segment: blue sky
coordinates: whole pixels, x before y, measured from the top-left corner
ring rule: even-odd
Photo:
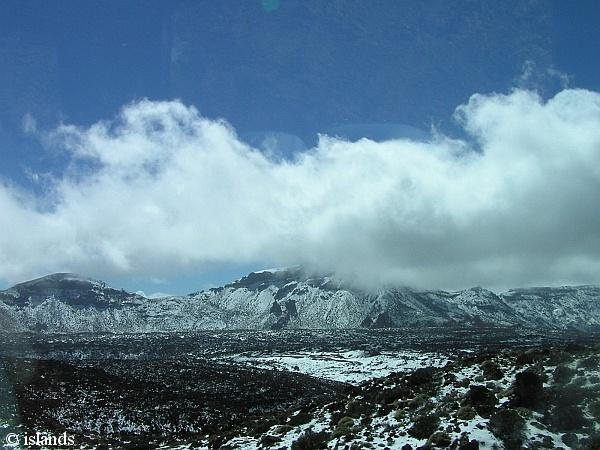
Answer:
[[[177,99],[209,119],[225,118],[241,140],[286,161],[317,145],[319,133],[356,141],[363,136],[380,142],[396,138],[428,140],[432,127],[450,137],[470,140],[466,132],[452,117],[456,107],[467,102],[472,94],[507,93],[514,87],[533,89],[548,99],[567,86],[600,91],[600,7],[597,2],[523,1],[392,2],[275,0],[222,1],[7,1],[0,6],[0,176],[4,182],[43,202],[51,210],[51,183],[74,170],[87,170],[47,136],[62,123],[83,127],[114,118],[123,106],[145,99],[156,101]],[[194,260],[177,270],[113,270],[104,265],[85,268],[125,289],[182,293],[230,280],[254,269],[289,259],[258,254],[237,261]],[[22,271],[23,276],[45,270],[78,269],[79,265],[64,263]],[[14,280],[15,275],[0,274],[5,286]]]

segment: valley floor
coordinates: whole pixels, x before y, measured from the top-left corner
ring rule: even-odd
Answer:
[[[563,334],[538,335],[511,329],[461,330],[428,329],[420,330],[303,330],[272,332],[253,331],[131,335],[67,335],[1,334],[0,339],[0,435],[44,432],[73,435],[77,447],[302,449],[325,448],[541,448],[600,449],[600,342],[597,335]]]

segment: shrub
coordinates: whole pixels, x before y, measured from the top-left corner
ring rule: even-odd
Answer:
[[[281,439],[279,436],[275,436],[266,434],[261,437],[260,441],[260,445],[263,447],[271,447],[281,441]]]
[[[418,439],[426,439],[434,433],[437,429],[439,425],[439,418],[434,415],[423,415],[416,418],[412,427],[408,431],[409,435]]]
[[[577,364],[577,368],[581,368],[591,370],[600,368],[600,357],[596,355],[592,356],[590,356],[584,359],[579,360]]]
[[[530,409],[523,407],[516,407],[515,409],[523,418],[527,419],[532,417],[532,412]]]
[[[552,425],[557,429],[561,431],[579,431],[587,426],[588,422],[583,415],[581,410],[578,406],[570,405],[558,406],[554,409],[552,416]]]
[[[541,404],[543,397],[543,383],[541,377],[536,373],[529,371],[525,371],[520,373],[516,374],[514,388],[514,397],[511,403],[512,406],[519,406],[529,408],[535,408]]]
[[[476,415],[476,411],[470,406],[462,406],[458,411],[456,415],[459,420],[463,420],[465,421],[472,420]]]
[[[544,358],[544,354],[538,350],[534,349],[531,349],[526,351],[518,353],[516,360],[516,364],[518,365],[531,364],[540,361]]]
[[[468,437],[467,436],[463,434],[459,442],[459,450],[479,450],[480,446],[478,441],[474,439],[469,441]]]
[[[490,431],[497,437],[503,441],[507,449],[520,448],[523,442],[523,432],[525,421],[518,413],[518,412],[512,409],[506,409],[498,412],[491,416],[489,423]]]
[[[567,434],[563,434],[561,438],[562,442],[570,447],[575,448],[578,446],[579,440],[576,434],[572,433],[565,433]]]
[[[486,360],[480,365],[483,371],[483,375],[486,380],[499,380],[503,378],[503,372],[497,364],[490,360]]]
[[[597,419],[600,420],[600,400],[597,400],[590,403],[589,407],[589,411],[592,416]]]
[[[450,402],[442,402],[437,406],[435,410],[438,415],[442,417],[448,417],[452,416],[453,413],[459,409],[459,405],[457,401],[452,402],[448,401]]]
[[[465,397],[465,403],[475,408],[478,414],[485,416],[489,416],[493,410],[497,402],[496,398],[492,391],[481,385],[472,385],[469,389]]]
[[[429,401],[430,400],[430,396],[423,394],[418,394],[412,399],[408,401],[408,406],[412,408],[416,408],[423,405]]]
[[[306,412],[301,411],[297,414],[289,418],[287,424],[291,426],[296,426],[305,424],[311,421],[312,417]]]
[[[433,376],[435,369],[431,367],[424,368],[420,368],[416,370],[409,376],[408,381],[409,385],[415,387],[419,387],[423,385],[431,383],[433,380]]]
[[[600,450],[600,434],[595,434],[591,436],[585,441],[584,448],[587,450]]]
[[[432,433],[427,443],[435,447],[441,447],[445,448],[451,445],[451,439],[448,433],[441,431]]]
[[[456,381],[456,375],[453,373],[448,373],[444,375],[444,385],[447,385],[452,383]]]
[[[408,388],[400,386],[396,386],[396,387],[384,389],[379,392],[378,393],[375,399],[377,403],[384,405],[389,404],[400,398],[405,398],[411,395],[411,392]]]
[[[274,433],[281,435],[285,434],[292,430],[293,428],[292,426],[285,424],[287,425],[280,425],[275,428]]]
[[[551,354],[547,361],[548,366],[549,365],[555,365],[568,363],[573,359],[571,355],[569,353],[562,351],[558,351]]]
[[[562,387],[554,389],[553,393],[556,405],[560,407],[573,405],[577,406],[581,404],[586,397],[586,390],[572,383]]]
[[[355,418],[359,418],[361,415],[370,416],[374,409],[374,405],[364,401],[352,400],[347,406],[344,414],[351,417]]]
[[[399,409],[399,410],[396,411],[394,415],[395,420],[400,421],[402,421],[406,416],[406,414],[404,410]]]
[[[526,369],[526,372],[532,372],[538,375],[542,381],[544,383],[548,381],[548,376],[546,373],[544,365],[540,363],[535,363],[537,364],[533,365]]]
[[[308,429],[305,433],[300,436],[297,440],[292,443],[291,450],[312,450],[317,449],[326,448],[325,444],[329,437],[329,433],[323,431],[316,433]]]
[[[347,416],[340,419],[332,435],[333,438],[343,436],[351,433],[354,425],[354,419]]]
[[[272,426],[277,425],[277,421],[276,421],[272,419],[269,419],[265,420],[260,420],[254,423],[250,431],[250,434],[254,436],[258,436],[263,434],[269,430]]]
[[[465,388],[470,386],[471,381],[470,379],[465,377],[461,380],[457,381],[454,383],[454,387],[459,388]]]
[[[340,411],[336,411],[331,414],[330,423],[331,427],[336,426],[340,419],[344,417],[345,416],[344,412]]]
[[[566,366],[557,366],[554,371],[553,376],[554,382],[560,384],[565,384],[571,381],[575,373],[575,370],[570,368]]]

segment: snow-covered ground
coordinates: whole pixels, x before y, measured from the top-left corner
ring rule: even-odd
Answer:
[[[440,354],[411,351],[391,352],[385,352],[373,354],[359,350],[331,352],[300,352],[280,354],[268,354],[248,352],[234,355],[230,357],[235,362],[251,365],[255,367],[296,372],[330,380],[358,384],[369,379],[387,376],[391,373],[415,369],[429,366],[442,367],[449,360]]]
[[[598,448],[589,439],[589,435],[600,432],[600,424],[597,420],[598,401],[593,396],[600,386],[600,369],[597,349],[570,356],[559,363],[551,358],[562,353],[520,353],[523,362],[518,361],[519,352],[500,352],[483,362],[481,358],[462,359],[444,366],[438,374],[437,389],[424,397],[409,395],[390,404],[384,415],[365,408],[339,420],[340,413],[332,423],[332,411],[338,410],[329,405],[310,411],[311,420],[300,425],[288,426],[275,426],[260,438],[241,435],[228,442],[235,447],[246,450],[263,448],[265,442],[273,442],[274,448],[288,448],[311,430],[312,433],[327,432],[323,444],[330,448],[388,448],[392,449],[417,448],[427,443],[436,447],[443,447],[463,441],[481,449],[493,449],[514,448],[514,443],[508,445],[503,436],[510,430],[497,430],[491,424],[494,414],[504,410],[519,414],[521,425],[515,422],[516,435],[521,437],[524,448]],[[351,374],[344,362],[353,357],[365,371],[361,373],[366,377],[368,367],[373,368],[374,378],[387,371],[400,371],[401,365],[408,370],[417,368],[429,357],[428,363],[441,365],[445,361],[442,357],[408,352],[396,355],[396,360],[389,355],[357,355],[355,351],[337,354],[298,355],[295,361],[290,355],[262,357],[279,368],[300,361],[297,368],[311,374],[341,381],[345,374],[334,375],[336,369]],[[592,396],[586,400],[579,399],[576,404],[589,424],[575,429],[570,425],[551,420],[541,411],[511,404],[515,397],[515,380],[518,374],[530,371],[539,375],[547,401],[555,402],[554,397],[565,389],[578,395]],[[369,394],[391,388],[404,387],[396,391],[401,397],[410,385],[410,378],[387,377],[360,385],[361,394],[348,398],[347,411],[350,403],[363,402],[368,405]],[[433,414],[439,421],[434,429],[441,430],[434,434],[445,436],[447,444],[435,443],[433,434],[428,438],[416,438],[410,429],[421,414]],[[492,409],[486,414],[468,406],[470,389],[476,385],[486,388],[495,400],[489,404]],[[567,380],[556,382],[558,365],[571,371]],[[486,367],[495,366],[498,374],[486,375]],[[240,360],[253,361],[249,356],[237,356]],[[340,424],[344,421],[349,424],[344,432]],[[558,407],[555,403],[549,410],[555,413]],[[470,409],[471,414],[468,418],[464,412]],[[330,365],[322,362],[334,360]],[[533,358],[524,362],[529,355]]]

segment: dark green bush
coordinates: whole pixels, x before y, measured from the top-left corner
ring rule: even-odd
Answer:
[[[260,445],[263,447],[271,447],[281,441],[281,437],[266,434],[261,437],[260,441]]]
[[[516,373],[514,387],[514,397],[511,402],[511,406],[519,407],[532,408],[538,407],[542,403],[544,391],[543,390],[543,381],[539,375],[530,371],[525,371],[517,374]]]
[[[451,445],[451,438],[449,434],[442,431],[438,431],[433,433],[430,437],[428,441],[429,444],[435,447],[439,447],[446,448]]]
[[[598,420],[600,420],[600,400],[595,400],[597,401],[592,401],[589,405],[589,411],[592,416]]]
[[[354,419],[347,416],[340,419],[332,435],[333,439],[334,438],[347,435],[351,433],[354,425]]]
[[[579,441],[579,440],[576,434],[572,433],[565,433],[567,434],[563,434],[561,438],[562,442],[569,446],[573,448],[577,448]]]
[[[531,364],[543,360],[545,355],[540,351],[536,349],[531,349],[526,351],[518,353],[516,360],[516,364],[518,365]]]
[[[301,411],[297,414],[289,418],[287,424],[291,426],[296,426],[305,424],[311,421],[312,417],[306,412]]]
[[[367,416],[371,416],[376,406],[366,401],[352,400],[354,401],[349,402],[346,408],[344,415],[352,417],[357,418],[361,417],[361,415]]]
[[[556,387],[552,390],[552,394],[555,403],[558,407],[574,405],[577,406],[583,402],[587,395],[586,389],[585,389],[572,383],[561,387]]]
[[[588,370],[599,369],[600,367],[600,357],[596,355],[593,355],[588,357],[584,359],[579,360],[577,364],[577,368],[587,369]]]
[[[525,422],[518,412],[512,409],[506,409],[495,413],[491,417],[489,423],[490,431],[497,437],[503,441],[507,449],[516,449],[520,448],[523,442],[523,433]]]
[[[291,450],[312,450],[326,448],[326,443],[330,437],[329,433],[325,431],[318,432],[316,433],[308,429],[305,433],[300,436],[297,440],[292,443]]]
[[[565,406],[559,406],[554,409],[552,415],[552,424],[554,428],[560,431],[566,431],[581,432],[582,429],[588,426],[589,422],[583,415],[580,407],[573,405],[567,405]]]
[[[478,385],[472,385],[466,395],[464,401],[465,404],[473,407],[481,416],[486,417],[490,415],[495,407],[497,400],[493,392],[484,386]]]
[[[560,384],[565,384],[571,381],[575,373],[575,370],[570,368],[566,366],[557,366],[554,371],[553,376],[554,382]]]
[[[409,385],[414,387],[418,387],[432,382],[433,380],[433,375],[436,370],[432,367],[428,367],[424,368],[420,368],[411,374],[408,380]]]
[[[583,449],[588,450],[600,450],[600,434],[595,434],[586,439],[583,446]]]
[[[439,425],[439,418],[434,415],[423,415],[417,417],[414,421],[413,425],[408,431],[409,435],[418,439],[426,439],[434,433],[437,429]]]
[[[467,420],[472,420],[476,415],[476,411],[470,406],[462,406],[457,412],[456,417],[460,420],[469,421]]]
[[[503,373],[499,366],[494,362],[490,360],[485,360],[481,365],[483,372],[484,379],[489,380],[499,380],[503,378]]]

